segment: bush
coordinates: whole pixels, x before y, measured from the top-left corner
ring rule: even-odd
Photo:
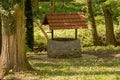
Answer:
[[[28,47],[29,46],[25,44],[25,51],[27,52],[31,52],[32,50]]]
[[[78,36],[78,37],[81,41],[82,46],[85,47],[92,46],[93,45],[92,41],[92,37],[91,30],[89,29],[81,29],[80,31],[79,29]]]
[[[43,51],[47,51],[47,41],[42,33],[40,29],[36,24],[34,27],[34,49],[36,52],[41,51],[39,52]]]

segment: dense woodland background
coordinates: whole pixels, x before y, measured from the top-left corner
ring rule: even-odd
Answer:
[[[84,80],[86,80],[90,78],[93,80],[102,80],[106,79],[113,80],[120,79],[119,73],[118,68],[119,70],[119,58],[111,58],[112,54],[115,53],[119,54],[120,48],[120,0],[0,0],[0,12],[1,16],[0,23],[1,24],[0,29],[0,52],[1,50],[0,76],[1,80],[7,74],[11,72],[14,73],[12,80],[18,77],[22,78],[16,74],[16,72],[25,71],[29,71],[34,70],[31,72],[29,72],[33,77],[39,80],[41,78],[45,79],[46,78],[50,79],[49,78],[53,79],[54,78],[52,77],[69,80],[71,75],[72,76],[71,80],[74,78],[75,79],[80,78]],[[47,41],[41,31],[39,27],[44,19],[46,13],[54,13],[54,12],[58,13],[77,12],[84,12],[86,18],[86,22],[88,26],[88,29],[79,29],[78,34],[78,38],[80,39],[82,46],[83,53],[90,54],[95,53],[94,55],[102,53],[103,56],[106,52],[107,54],[107,59],[103,59],[104,56],[100,57],[99,54],[97,59],[89,59],[88,61],[88,58],[84,59],[67,59],[69,60],[64,59],[58,60],[60,59],[52,59],[44,57],[44,58],[38,56],[39,52],[42,53],[46,54],[47,48]],[[72,30],[56,30],[55,33],[55,37],[61,37],[70,38],[68,37],[74,38],[74,31]],[[43,26],[43,28],[46,32],[48,35],[50,39],[51,37],[51,30],[49,30],[48,26]],[[36,55],[34,56],[29,56],[28,55],[33,53]],[[19,73],[23,75],[29,75],[26,73]],[[115,74],[118,76],[113,76],[113,74]],[[89,71],[88,74],[85,70]],[[29,57],[29,62],[27,56]],[[80,72],[80,70],[82,71],[84,72]],[[94,71],[98,70],[98,72]],[[80,76],[78,75],[82,75],[82,77]],[[25,54],[28,53],[29,51],[29,54]],[[38,58],[34,57],[37,56]],[[108,60],[111,59],[111,61]],[[85,77],[88,76],[88,78]],[[89,50],[91,51],[86,51]],[[50,71],[53,70],[55,71]],[[94,72],[91,71],[93,70]],[[107,75],[108,77],[105,76]],[[59,78],[57,77],[60,76]]]
[[[78,36],[81,40],[83,47],[88,47],[96,45],[102,46],[109,45],[115,45],[115,46],[119,45],[119,14],[119,2],[115,1],[109,0],[104,3],[104,1],[96,0],[98,1],[83,1],[79,1],[79,0],[75,2],[76,1],[68,1],[64,2],[64,0],[62,1],[57,0],[55,4],[55,12],[63,12],[61,13],[70,12],[84,12],[85,14],[86,20],[88,25],[88,29],[84,30],[79,30]],[[40,17],[40,21],[42,22],[44,18],[46,13],[50,12],[50,6],[49,2],[41,2],[38,4],[42,5],[38,8],[40,9],[39,13]],[[67,32],[67,30],[62,30],[63,34],[66,38],[67,37],[70,35],[71,32],[71,36],[74,37],[74,33],[73,31]],[[43,41],[45,40],[39,40],[39,38],[37,36],[44,38],[40,35],[36,35],[39,33],[36,33],[37,32],[39,31],[35,31],[35,41],[36,40],[35,42],[41,41],[42,43],[40,44],[44,45],[42,44],[47,43]],[[59,32],[62,32],[60,31],[56,31],[56,36],[61,36]],[[35,30],[37,30],[36,28]],[[48,32],[50,32],[49,30]],[[106,9],[103,9],[104,8]],[[45,45],[46,47],[46,44]]]

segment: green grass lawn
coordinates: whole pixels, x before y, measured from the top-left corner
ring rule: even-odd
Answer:
[[[118,47],[108,46],[110,47],[100,47],[84,48],[82,52],[82,54],[87,54],[88,56],[89,57],[91,55],[96,55],[97,57],[98,58],[86,58],[82,57],[78,58],[60,59],[56,59],[50,58],[47,57],[46,53],[44,54],[28,54],[28,58],[30,63],[33,67],[36,70],[34,71],[30,71],[22,72],[14,74],[12,74],[12,73],[7,76],[6,80],[14,80],[16,78],[22,80],[120,80],[120,56],[119,51],[120,53],[120,48]]]
[[[81,60],[81,58],[76,58],[78,59],[46,59],[48,60],[44,59],[41,59],[37,61],[32,61],[34,68],[38,69],[37,70],[34,74],[36,73],[39,77],[38,77],[35,79],[42,80],[119,80],[120,78],[120,69],[119,71],[120,65],[119,66],[120,62],[120,59],[116,59],[106,60],[100,58],[100,59]]]

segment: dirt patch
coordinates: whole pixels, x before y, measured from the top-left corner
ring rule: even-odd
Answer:
[[[85,59],[96,59],[97,57],[98,56],[87,54],[82,54],[82,57],[80,58]]]
[[[120,58],[120,51],[118,50],[101,50],[103,49],[99,50],[95,50],[91,49],[93,50],[86,50],[81,52],[82,56],[81,58],[81,56],[77,58],[86,59],[102,58],[111,59],[116,58]],[[47,55],[47,51],[44,55],[43,52],[41,55],[40,51],[38,54],[29,55],[29,59],[30,58],[36,59],[34,58],[39,59],[49,59]]]
[[[88,51],[84,51],[81,53],[86,54],[93,55],[98,57],[99,58],[120,58],[120,51],[116,51],[108,50],[86,50]]]

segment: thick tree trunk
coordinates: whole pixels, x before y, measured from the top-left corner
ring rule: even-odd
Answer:
[[[15,31],[16,32],[12,33],[10,31],[11,26],[9,26],[9,19],[12,19],[9,17],[2,16],[2,46],[1,61],[0,70],[1,68],[0,72],[1,70],[0,74],[1,73],[0,75],[1,77],[5,75],[3,74],[10,72],[8,71],[12,69],[13,71],[28,70],[32,69],[26,57],[25,49],[24,45],[25,47],[25,34],[24,21],[25,23],[24,16],[24,11],[23,7],[17,7],[15,10],[14,17],[13,17],[15,21],[14,20],[15,24],[16,28],[15,27]],[[22,3],[23,5],[23,2]]]
[[[34,40],[34,36],[33,23],[33,15],[32,8],[32,4],[31,0],[26,0],[25,5],[25,10],[26,22],[26,26],[25,24],[26,28],[26,43],[31,50],[33,51]]]
[[[0,19],[0,55],[1,53],[1,49],[2,39],[1,28],[1,16]]]
[[[2,76],[10,70],[13,66],[13,57],[12,59],[13,55],[13,49],[12,49],[14,45],[13,44],[14,35],[10,35],[10,33],[8,23],[8,17],[2,15],[2,45],[1,58],[1,68],[0,66],[1,70],[1,73],[0,71],[1,75]]]
[[[115,45],[116,43],[116,39],[115,38],[113,24],[112,15],[108,8],[107,7],[103,7],[103,10],[105,19],[106,33],[106,44],[109,45]]]
[[[91,0],[87,0],[88,12],[89,17],[91,26],[92,28],[92,34],[93,40],[93,44],[97,46],[98,45],[100,45],[100,43],[98,35],[96,28],[95,20],[94,17],[94,13],[92,7],[91,3],[92,5]]]
[[[19,71],[20,70],[25,70],[29,69],[27,70],[31,69],[31,67],[28,62],[26,56],[25,49],[24,45],[25,47],[25,31],[24,22],[25,24],[24,15],[24,9],[23,8],[19,8],[15,10],[16,13],[15,14],[16,28],[16,34],[15,35],[16,39],[15,37],[16,41],[16,47],[15,51],[16,49],[15,53],[16,51],[15,60],[16,60],[14,65],[16,65],[16,66],[15,70]]]

